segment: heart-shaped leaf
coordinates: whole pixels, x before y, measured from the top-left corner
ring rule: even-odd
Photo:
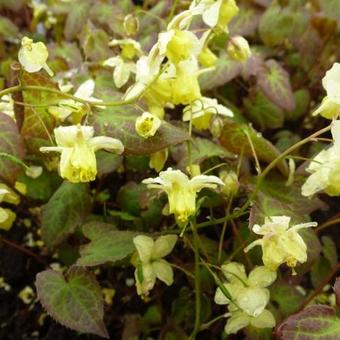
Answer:
[[[103,298],[100,286],[97,282],[94,275],[89,272],[85,269],[80,267],[71,267],[65,278],[61,272],[50,270],[43,271],[38,274],[35,283],[39,300],[48,313],[57,321],[63,325],[77,331],[87,333],[98,335],[105,338],[109,338],[107,330],[103,322]]]
[[[133,252],[135,248],[132,240],[138,233],[127,231],[121,231],[117,230],[112,226],[107,224],[89,223],[83,226],[83,231],[86,237],[90,239],[90,243],[81,248],[80,252],[81,256],[77,261],[77,265],[86,266],[92,266],[102,264],[108,262],[113,262],[121,260]]]
[[[328,306],[322,305],[313,305],[296,314],[289,317],[278,327],[277,332],[279,339],[284,340],[303,340],[330,339],[334,340],[339,339],[340,329],[340,319],[337,317],[334,309]]]

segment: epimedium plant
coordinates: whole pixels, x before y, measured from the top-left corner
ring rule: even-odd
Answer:
[[[59,323],[76,331],[107,338],[120,336],[127,339],[137,337],[194,339],[201,337],[225,338],[238,333],[252,339],[315,339],[325,335],[335,339],[340,329],[339,309],[340,289],[338,280],[330,286],[339,269],[336,232],[330,228],[339,222],[335,198],[340,194],[339,161],[340,66],[337,49],[340,6],[331,1],[238,1],[233,0],[147,1],[137,5],[130,1],[65,1],[33,2],[3,5],[11,14],[28,7],[32,16],[26,35],[22,35],[10,18],[0,17],[0,33],[7,45],[1,72],[4,85],[0,93],[0,224],[3,244],[14,245],[5,235],[15,228],[33,228],[35,241],[26,246],[13,245],[29,256],[43,256],[47,268],[37,274],[35,283],[37,298],[48,314]],[[115,313],[115,305],[119,304],[124,314],[139,314],[137,320],[126,319],[124,329],[117,331],[105,317],[104,305],[107,313]],[[114,270],[114,280],[104,276]]]

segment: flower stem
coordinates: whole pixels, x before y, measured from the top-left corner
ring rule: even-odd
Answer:
[[[200,290],[200,266],[199,245],[199,236],[198,236],[195,223],[192,223],[191,227],[192,227],[194,243],[195,265],[195,278],[194,282],[195,288],[195,319],[194,328],[190,338],[194,340],[197,334],[200,330],[200,317],[201,311]]]

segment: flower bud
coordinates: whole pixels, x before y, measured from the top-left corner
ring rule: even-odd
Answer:
[[[221,187],[221,191],[224,195],[228,197],[233,196],[237,193],[239,188],[239,184],[237,174],[233,171],[221,171],[219,175],[220,179],[222,180],[225,185]]]
[[[131,36],[136,35],[139,30],[139,21],[137,17],[132,14],[127,14],[129,15],[125,16],[123,24],[124,29],[127,35]]]
[[[144,138],[148,138],[154,136],[161,124],[161,120],[156,116],[152,114],[149,112],[144,112],[141,116],[136,119],[135,126],[136,131],[138,135]]]
[[[241,62],[245,62],[251,55],[251,53],[249,45],[247,40],[241,36],[235,36],[230,39],[230,40],[227,47],[227,52],[231,59]]]

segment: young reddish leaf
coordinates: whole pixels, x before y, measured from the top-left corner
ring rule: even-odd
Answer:
[[[339,339],[340,329],[340,320],[336,315],[335,309],[324,305],[313,305],[300,312],[287,318],[284,322],[280,324],[276,331],[277,334],[280,340],[310,340],[325,339],[334,340]]]
[[[52,196],[47,204],[42,208],[42,237],[47,247],[52,248],[65,240],[68,236],[74,232],[76,228],[82,224],[91,207],[91,198],[89,194],[89,189],[88,185],[81,183],[76,184],[65,181]]]
[[[138,233],[127,231],[122,231],[116,230],[113,226],[105,224],[92,222],[83,226],[84,235],[91,240],[91,242],[82,247],[80,251],[81,257],[77,260],[77,265],[82,266],[93,266],[102,264],[108,262],[114,262],[123,259],[134,251],[135,247],[132,241],[133,239]]]
[[[256,30],[258,26],[260,18],[260,12],[254,8],[250,7],[240,6],[240,10],[237,16],[234,17],[230,24],[229,30],[231,35],[235,35],[248,36],[253,35]]]
[[[50,135],[53,134],[53,129],[55,128],[56,124],[54,117],[48,112],[48,104],[57,104],[59,99],[66,98],[57,94],[49,92],[37,90],[28,90],[23,92],[23,99],[26,104],[36,105],[47,104],[43,107],[25,106],[24,113],[24,120],[21,129],[21,133],[25,140],[28,148],[31,152],[40,154],[39,147],[46,144],[46,141],[50,141]],[[57,85],[41,72],[39,73],[29,73],[22,71],[20,79],[21,85],[25,86],[30,85],[41,86],[54,89],[58,89]]]
[[[94,334],[105,338],[109,338],[108,333],[103,321],[103,298],[100,286],[97,282],[95,276],[83,268],[77,267],[71,267],[65,278],[61,272],[50,270],[46,270],[37,274],[35,283],[39,300],[50,316],[63,325],[77,331]]]
[[[94,126],[97,134],[117,138],[122,141],[126,154],[150,154],[163,149],[171,145],[175,145],[183,142],[189,139],[189,136],[187,132],[164,121],[161,126],[153,137],[146,139],[143,138],[138,135],[135,130],[135,121],[138,115],[125,107],[120,107],[118,108],[109,108],[106,110],[98,110],[90,119],[90,124]]]
[[[19,133],[17,126],[12,118],[5,114],[0,113],[0,154],[3,153],[14,156],[19,159],[23,158],[25,154],[24,144],[22,138]],[[0,155],[0,177],[9,182],[14,183],[17,175],[20,170],[20,166],[14,162],[7,158]]]
[[[336,296],[336,303],[338,308],[340,308],[340,277],[337,277],[333,288]]]
[[[225,124],[222,130],[222,133],[220,138],[220,142],[227,150],[236,154],[242,154],[249,157],[254,157],[253,151],[250,142],[251,141],[256,153],[258,159],[269,163],[280,155],[279,151],[267,140],[259,133],[255,130],[249,125],[243,124],[238,123],[228,119]],[[288,173],[288,169],[287,165],[285,161],[281,161],[277,166],[282,173],[286,175]]]
[[[281,108],[287,111],[293,111],[295,108],[295,101],[291,86],[288,72],[283,69],[276,61],[272,60],[268,60],[263,64],[261,68],[257,74],[257,79],[258,85],[264,93],[273,103],[277,105]]]

